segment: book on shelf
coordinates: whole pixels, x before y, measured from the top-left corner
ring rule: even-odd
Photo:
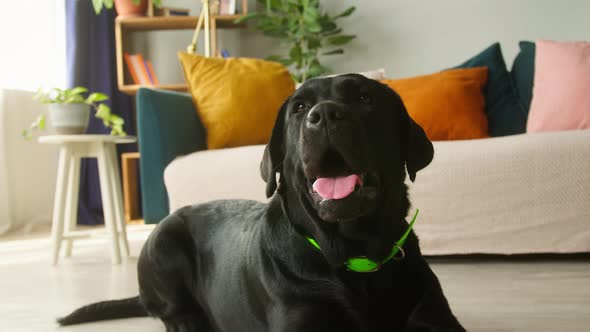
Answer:
[[[155,8],[155,15],[158,16],[189,16],[190,10],[191,9],[181,8],[166,7],[162,7],[160,8]]]
[[[152,62],[150,61],[145,61],[146,69],[153,85],[158,85],[160,84],[158,79],[153,68]]]
[[[134,84],[139,85],[150,85],[159,84],[158,80],[153,69],[153,66],[151,62],[144,59],[144,57],[140,54],[131,54],[125,53],[124,56],[127,67]]]

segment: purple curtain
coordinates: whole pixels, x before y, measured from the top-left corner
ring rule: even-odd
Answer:
[[[116,72],[114,22],[115,14],[114,10],[103,10],[99,16],[94,13],[91,0],[66,0],[66,17],[67,83],[68,87],[84,86],[93,92],[102,92],[110,96],[109,105],[114,113],[118,114],[125,119],[125,129],[129,135],[135,135],[136,130],[135,117],[132,98],[119,92],[117,87]],[[94,225],[104,223],[97,165],[95,158],[90,158],[82,161],[81,170],[78,218],[78,224]],[[91,116],[87,134],[108,134],[109,130],[103,126],[101,121]],[[118,153],[137,151],[137,146],[134,144],[118,145]]]

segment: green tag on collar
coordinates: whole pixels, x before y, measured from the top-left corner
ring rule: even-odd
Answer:
[[[415,222],[418,215],[419,210],[417,209],[409,226],[400,239],[394,245],[389,255],[381,262],[377,262],[367,258],[363,256],[353,257],[346,260],[345,265],[349,271],[365,273],[371,272],[375,272],[380,270],[381,266],[385,264],[392,259],[401,251],[402,253],[402,258],[406,256],[402,248],[408,237],[413,227]],[[313,238],[307,237],[307,240],[316,248],[321,251],[321,248],[317,242]]]

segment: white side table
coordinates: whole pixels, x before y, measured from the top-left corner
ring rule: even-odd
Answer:
[[[71,257],[73,240],[88,237],[88,235],[77,234],[73,231],[76,226],[79,189],[80,161],[82,157],[97,157],[105,225],[111,234],[111,256],[113,263],[117,264],[121,263],[121,245],[124,249],[125,256],[129,256],[129,248],[127,239],[121,189],[121,182],[115,144],[133,143],[137,141],[135,137],[118,137],[107,135],[53,135],[39,137],[39,142],[46,144],[60,144],[60,149],[52,225],[52,236],[53,244],[52,261],[54,265],[58,262],[62,241],[66,241],[65,252],[66,257]]]

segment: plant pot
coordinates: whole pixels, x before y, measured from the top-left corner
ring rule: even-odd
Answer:
[[[49,104],[49,119],[56,133],[64,135],[79,134],[84,134],[88,126],[90,113],[90,106],[85,104]]]
[[[147,0],[142,0],[138,5],[134,4],[132,0],[114,0],[114,3],[117,14],[120,18],[121,17],[144,16],[146,12],[148,3]]]

